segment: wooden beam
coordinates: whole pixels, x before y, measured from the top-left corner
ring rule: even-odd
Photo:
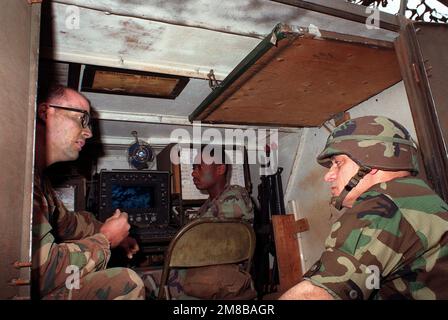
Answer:
[[[366,7],[340,0],[334,0],[330,1],[326,0],[270,0],[272,1],[289,5],[304,9],[321,13],[344,19],[365,24],[370,14],[365,12]],[[393,15],[385,12],[380,12],[380,19],[379,28],[397,32],[400,28],[397,18]]]

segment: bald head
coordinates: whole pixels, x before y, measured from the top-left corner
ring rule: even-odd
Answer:
[[[45,128],[40,130],[41,134],[45,136],[45,165],[48,166],[56,162],[65,161],[72,161],[77,159],[81,150],[85,144],[86,140],[93,136],[89,126],[90,102],[81,94],[73,89],[57,86],[51,88],[40,96],[38,108],[38,113],[39,125]],[[36,148],[43,148],[42,142],[41,145],[37,145]]]
[[[59,104],[65,99],[67,95],[74,95],[82,97],[86,101],[88,100],[81,94],[77,91],[73,89],[59,85],[55,85],[47,87],[44,86],[39,88],[38,101],[38,105],[44,103],[52,103]]]

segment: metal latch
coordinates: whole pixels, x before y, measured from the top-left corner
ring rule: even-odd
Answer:
[[[214,90],[221,86],[221,84],[220,86],[221,81],[216,80],[213,69],[211,69],[207,76],[209,80],[209,87],[213,90]]]

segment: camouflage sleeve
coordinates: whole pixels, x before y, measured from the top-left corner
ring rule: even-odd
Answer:
[[[227,192],[220,197],[220,200],[217,204],[218,216],[225,218],[234,218],[241,219],[249,221],[253,221],[254,214],[252,202],[245,188],[238,186],[232,186]]]
[[[330,234],[325,243],[326,249],[319,260],[303,277],[316,285],[324,288],[336,298],[345,299],[368,299],[374,290],[379,288],[382,279],[388,276],[402,262],[404,254],[412,246],[418,251],[418,242],[409,243],[410,238],[405,235],[416,234],[409,225],[403,221],[401,212],[391,199],[382,194],[364,194],[362,201],[352,208],[346,211],[343,215],[333,226]]]
[[[107,239],[103,234],[99,233],[87,237],[81,240],[72,241],[61,243],[57,243],[53,234],[54,230],[49,221],[49,216],[48,203],[42,192],[35,187],[33,209],[33,228],[32,232],[33,248],[32,263],[33,283],[39,290],[42,297],[58,287],[64,286],[68,277],[73,274],[74,270],[79,270],[79,276],[82,277],[91,272],[103,269],[106,267],[110,254],[110,245]]]
[[[56,217],[55,231],[58,238],[65,241],[82,239],[86,237],[91,236],[99,232],[102,223],[97,220],[90,212],[84,211],[73,212],[68,210],[62,202],[58,198],[50,186],[48,189],[51,190],[52,194],[57,210],[55,211]]]

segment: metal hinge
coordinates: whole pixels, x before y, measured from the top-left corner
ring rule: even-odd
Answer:
[[[13,263],[13,265],[16,269],[25,268],[29,268],[33,265],[32,264],[31,262],[23,262],[17,261]]]
[[[23,279],[17,278],[19,279],[11,279],[9,283],[9,285],[14,286],[26,286],[30,285],[30,280],[28,279]]]
[[[213,90],[214,90],[221,86],[221,81],[216,80],[213,69],[211,69],[207,76],[209,80],[209,87]]]
[[[13,300],[31,300],[31,297],[29,296],[14,296],[10,299]]]
[[[11,279],[9,283],[9,285],[14,286],[25,286],[30,285],[30,280],[28,279],[22,279],[19,278],[15,279]],[[32,263],[30,262],[26,262],[16,261],[12,264],[13,266],[13,267],[17,269],[26,268],[30,268],[32,267]]]
[[[338,126],[344,122],[348,120],[350,120],[350,116],[349,112],[342,112],[335,114],[333,117],[335,124],[335,126]]]
[[[309,224],[307,218],[301,218],[303,219],[296,220],[294,223],[294,228],[296,233],[301,233],[309,230]]]
[[[432,75],[432,70],[433,68],[431,64],[430,63],[429,59],[428,59],[424,61],[424,65],[427,77],[430,78]]]

